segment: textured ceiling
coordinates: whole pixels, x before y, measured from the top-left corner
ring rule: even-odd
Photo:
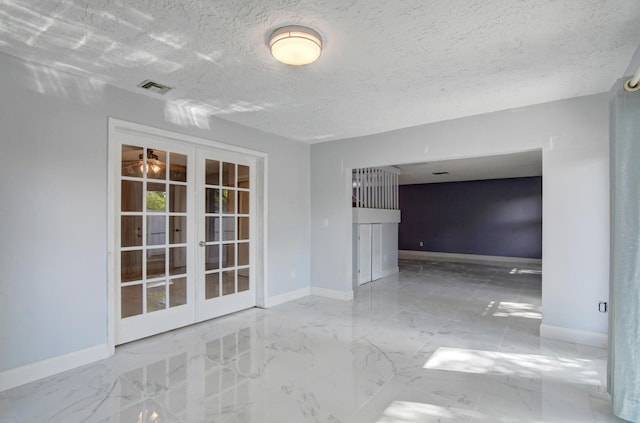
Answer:
[[[67,72],[98,77],[114,85],[138,92],[137,83],[150,78],[177,88],[165,96],[168,113],[189,117],[183,121],[205,126],[208,114],[297,140],[319,142],[369,134],[453,118],[606,91],[622,75],[640,41],[640,2],[634,0],[285,0],[0,0],[0,51]],[[289,67],[276,62],[267,49],[267,39],[272,30],[287,24],[304,24],[317,30],[324,38],[325,48],[319,61],[306,67]]]
[[[449,182],[461,181],[542,176],[542,154],[540,150],[513,154],[441,161],[434,162],[403,165],[396,166],[400,171],[399,181],[400,185],[413,184]],[[447,174],[437,175],[432,173],[447,172]]]

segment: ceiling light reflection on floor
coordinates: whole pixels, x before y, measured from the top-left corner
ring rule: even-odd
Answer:
[[[160,421],[160,416],[156,411],[152,409],[147,409],[145,406],[145,409],[138,414],[138,419],[136,423],[159,423]]]
[[[600,384],[597,372],[591,360],[570,358],[553,357],[541,355],[509,353],[457,348],[440,347],[432,354],[422,368],[426,369],[452,371],[479,374],[488,374],[550,379],[561,381],[567,383],[575,383],[595,385]]]

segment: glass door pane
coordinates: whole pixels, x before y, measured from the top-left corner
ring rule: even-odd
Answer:
[[[253,167],[247,159],[204,150],[199,152],[199,179],[202,184],[198,189],[201,201],[199,220],[200,258],[197,268],[201,274],[199,283],[201,295],[199,299],[199,316],[216,316],[249,307],[255,306],[255,292],[250,276],[252,272],[251,231],[252,212],[251,208]]]
[[[188,155],[183,151],[173,151],[165,146],[151,145],[133,145],[122,143],[121,148],[121,168],[118,186],[120,202],[119,219],[119,254],[117,278],[120,311],[116,339],[117,344],[170,329],[176,322],[174,309],[182,309],[181,313],[193,319],[194,302],[188,298],[193,276],[188,274],[190,253],[187,243],[195,237],[187,235],[194,229],[188,219],[190,208],[188,198],[190,175],[188,167]],[[189,312],[184,307],[192,307]]]

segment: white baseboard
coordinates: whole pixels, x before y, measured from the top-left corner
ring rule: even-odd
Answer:
[[[381,274],[380,277],[376,279],[371,281],[361,282],[358,281],[358,286],[361,286],[381,279],[391,275],[399,273],[399,267],[395,267],[387,269],[383,269]]]
[[[540,329],[540,336],[543,338],[565,341],[585,345],[606,348],[608,344],[608,338],[607,334],[596,332],[591,332],[568,328],[549,325],[545,324],[541,324]]]
[[[521,264],[542,265],[542,260],[540,259],[497,256],[475,255],[469,254],[447,253],[425,251],[399,250],[398,255],[400,259],[437,260],[475,263],[496,264]]]
[[[353,299],[354,297],[353,291],[341,291],[317,287],[307,287],[292,291],[282,294],[270,297],[268,299],[266,308],[272,307],[291,301],[311,295],[318,296],[347,301]],[[397,267],[395,271],[388,274],[390,274],[397,272]]]
[[[302,288],[282,294],[268,297],[267,302],[267,308],[273,307],[278,305],[304,297],[311,295],[311,288],[309,287]]]
[[[399,273],[399,267],[393,267],[395,268],[384,269],[382,272],[382,277],[386,277],[391,275]]]
[[[109,357],[112,350],[107,344],[102,344],[96,346],[40,361],[5,371],[0,373],[0,392],[31,382],[75,368]]]
[[[311,287],[311,295],[319,296],[324,297],[346,301],[353,300],[354,296],[353,290],[347,291],[342,291],[329,289],[318,287]]]

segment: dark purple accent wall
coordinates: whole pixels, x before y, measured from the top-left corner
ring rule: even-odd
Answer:
[[[399,188],[399,201],[402,217],[399,227],[399,250],[408,250],[542,259],[542,177],[518,178],[430,184],[402,185]]]

